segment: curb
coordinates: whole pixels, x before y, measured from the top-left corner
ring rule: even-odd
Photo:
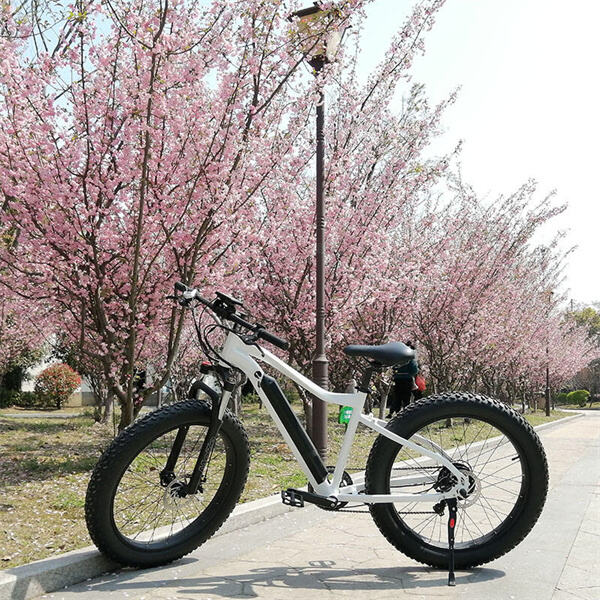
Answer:
[[[120,568],[118,564],[111,561],[98,552],[95,546],[89,546],[84,548],[24,565],[0,571],[0,600],[24,600],[40,596]],[[279,494],[238,505],[231,515],[213,537],[217,537],[269,519],[294,509],[282,504]]]
[[[10,569],[0,571],[0,600],[26,600],[40,596],[120,568],[120,566],[101,555],[93,545],[84,548]],[[284,513],[291,511],[293,507],[283,505],[278,494],[236,506],[231,515],[213,537],[217,537],[270,519]],[[549,429],[583,417],[583,413],[579,413],[552,422],[536,426],[535,431]]]
[[[63,420],[82,417],[87,416],[83,413],[55,414],[31,413],[27,414],[5,413],[0,413],[0,418],[19,419],[59,419]]]
[[[533,428],[537,431],[548,429],[550,429],[559,425],[562,425],[576,419],[584,417],[584,413],[578,413],[570,416],[566,417],[547,423],[536,426]]]

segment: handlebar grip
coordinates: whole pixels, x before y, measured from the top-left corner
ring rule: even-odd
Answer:
[[[180,304],[183,306],[185,306],[189,304],[191,300],[196,299],[201,303],[210,308],[214,307],[213,306],[211,301],[203,297],[199,294],[197,289],[188,287],[187,285],[181,282],[176,282],[174,285],[176,291],[184,293],[183,296],[168,296],[168,298],[178,299]]]
[[[261,328],[257,332],[258,337],[286,351],[289,347],[289,343],[285,340]]]

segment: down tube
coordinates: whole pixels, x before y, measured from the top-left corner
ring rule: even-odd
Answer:
[[[260,385],[286,432],[302,457],[307,467],[318,485],[327,479],[327,470],[316,449],[305,430],[296,416],[283,392],[275,379],[267,375],[263,375]]]

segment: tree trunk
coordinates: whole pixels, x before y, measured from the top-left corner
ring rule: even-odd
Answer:
[[[385,419],[385,412],[387,404],[387,400],[390,391],[393,384],[393,379],[391,379],[389,384],[385,385],[382,389],[380,395],[379,415],[379,419]]]
[[[114,392],[108,390],[104,397],[102,411],[102,415],[100,421],[100,423],[104,424],[108,423],[112,415],[113,410],[114,396]]]
[[[295,384],[298,391],[300,397],[302,401],[305,421],[305,428],[309,436],[312,440],[312,400],[308,397],[303,388]]]
[[[130,416],[130,414],[126,403],[120,402],[121,410],[120,419],[118,425],[118,432],[122,431],[134,420]]]

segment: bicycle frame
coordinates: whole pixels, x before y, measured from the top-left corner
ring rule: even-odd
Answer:
[[[235,332],[229,331],[221,353],[223,367],[232,365],[241,370],[252,384],[303,471],[312,485],[316,494],[343,502],[379,503],[402,502],[438,502],[444,499],[456,498],[460,496],[459,490],[468,489],[468,483],[463,473],[457,469],[443,449],[428,439],[418,436],[410,440],[401,437],[386,429],[387,422],[361,412],[367,395],[363,392],[347,393],[336,393],[325,390],[298,372],[269,351],[255,344],[246,344]],[[447,468],[456,478],[457,483],[447,492],[367,495],[363,493],[364,485],[340,486],[359,422],[395,442],[413,450]],[[263,362],[293,381],[313,396],[332,404],[349,406],[353,409],[337,460],[331,483],[327,478],[327,470],[304,429],[291,409],[287,400],[274,379],[266,375],[257,361]],[[406,477],[399,477],[392,480],[395,487],[431,482],[430,476],[417,474]],[[231,391],[223,391],[218,416],[222,418],[231,396]]]

